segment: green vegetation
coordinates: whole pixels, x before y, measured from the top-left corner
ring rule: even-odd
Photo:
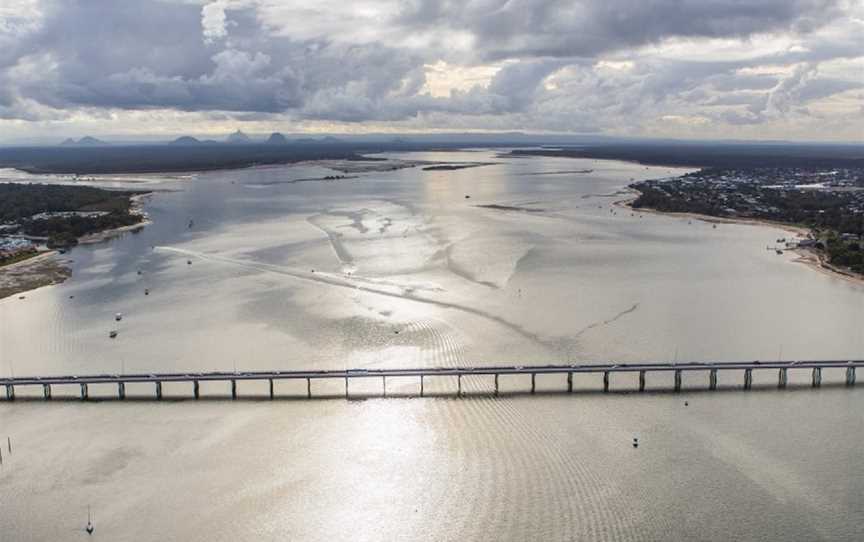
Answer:
[[[31,184],[0,184],[0,223],[18,224],[20,233],[31,236],[48,238],[48,246],[53,248],[71,246],[77,243],[77,238],[89,234],[139,223],[142,219],[141,215],[131,212],[131,197],[143,192],[105,190],[92,187]],[[33,216],[42,213],[59,213],[64,212],[100,212],[101,214],[88,216],[72,215],[34,219]]]
[[[824,243],[824,248],[829,258],[830,264],[848,268],[854,272],[864,274],[864,251],[860,242],[852,241],[843,241],[836,233],[831,232],[827,237]]]
[[[34,247],[34,249],[23,250],[7,255],[0,253],[0,267],[13,264],[22,261],[26,260],[37,255],[38,251]]]

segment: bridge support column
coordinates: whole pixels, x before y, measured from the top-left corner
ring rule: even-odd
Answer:
[[[573,391],[573,373],[568,371],[567,376],[567,389],[568,393],[572,393]]]
[[[118,399],[122,400],[125,399],[126,394],[125,393],[125,383],[123,382],[118,382]]]
[[[846,386],[855,386],[856,377],[855,366],[852,367],[847,367],[846,372]]]
[[[421,398],[424,397],[424,375],[421,374],[420,377],[420,396]]]
[[[194,399],[198,400],[200,397],[200,388],[199,381],[194,379],[193,384],[193,391]]]
[[[644,371],[639,371],[639,389],[640,393],[645,391],[646,383],[646,372]]]
[[[494,376],[494,395],[497,396],[499,395],[499,375],[496,373]]]
[[[50,400],[52,395],[51,385],[49,384],[43,384],[43,396],[45,400]]]
[[[681,392],[682,376],[681,372],[682,373],[680,369],[676,369],[674,372],[674,391],[676,392]]]
[[[386,398],[387,394],[386,385],[386,376],[382,376],[382,396]]]
[[[778,388],[782,389],[786,388],[788,380],[787,368],[781,368],[778,372]]]
[[[812,387],[821,387],[821,367],[814,367],[812,374]]]
[[[604,371],[603,376],[603,389],[604,393],[609,391],[609,373],[608,371]]]
[[[162,382],[160,381],[156,381],[155,383],[156,395],[157,400],[161,400],[162,398]]]
[[[235,379],[231,379],[231,395],[232,399],[237,399],[237,383]]]
[[[345,378],[345,396],[346,400],[349,399],[349,380],[347,376]]]
[[[271,379],[269,379],[269,397],[271,400],[274,399],[274,381],[271,377]]]
[[[711,369],[709,372],[709,389],[712,390],[716,390],[717,386],[717,373],[718,373],[717,369]]]
[[[88,385],[85,383],[81,383],[80,386],[80,395],[82,400],[87,400],[89,396],[88,391]]]
[[[306,378],[307,384],[307,399],[311,399],[312,398],[311,387],[311,378]],[[347,377],[346,379],[346,399],[347,397]]]
[[[458,397],[462,397],[462,387],[461,374],[460,374],[458,375],[457,376],[457,395]]]
[[[531,394],[535,394],[536,388],[536,373],[531,373]]]
[[[752,383],[752,369],[748,369],[750,368],[744,370],[744,389],[747,390],[751,389]]]
[[[6,384],[6,392],[7,400],[11,401],[15,400],[15,396],[14,385],[10,384]]]

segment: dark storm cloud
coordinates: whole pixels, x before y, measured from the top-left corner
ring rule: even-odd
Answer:
[[[756,33],[782,29],[808,31],[820,26],[838,15],[838,0],[762,0],[754,2],[731,0],[612,0],[594,1],[538,0],[484,0],[468,2],[457,0],[415,0],[406,4],[399,21],[409,27],[445,27],[468,32],[475,37],[477,50],[486,59],[532,56],[593,56],[610,51],[657,42],[670,37],[743,37]]]

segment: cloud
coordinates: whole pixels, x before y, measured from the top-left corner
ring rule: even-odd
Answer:
[[[251,122],[277,118],[311,122],[428,127],[626,132],[655,130],[666,122],[707,130],[783,122],[808,122],[805,107],[837,99],[862,86],[864,8],[853,0],[590,0],[379,0],[337,1],[217,0],[198,2],[183,0],[6,0],[0,10],[0,118],[30,122],[106,117],[140,120],[148,110],[156,123],[169,110]],[[861,118],[860,108],[850,110],[844,101],[836,121],[850,125]],[[714,125],[687,121],[711,118]]]

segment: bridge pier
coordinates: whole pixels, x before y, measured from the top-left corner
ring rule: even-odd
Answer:
[[[312,398],[311,387],[311,378],[306,378],[307,388],[307,399],[311,399]],[[347,397],[347,377],[346,379],[346,399]]]
[[[387,397],[386,382],[386,376],[382,376],[382,395],[385,399]]]
[[[856,376],[855,367],[847,367],[846,372],[846,386],[855,386]]]
[[[232,400],[238,399],[237,398],[237,383],[235,379],[231,379],[231,394]]]
[[[752,385],[752,369],[748,369],[750,368],[744,370],[744,389],[747,390],[751,389]]]
[[[812,387],[816,388],[821,386],[821,368],[817,367],[814,367],[812,373]]]
[[[499,375],[496,373],[494,376],[494,395],[497,396],[499,395]]]
[[[15,394],[14,385],[10,384],[6,384],[6,392],[7,400],[12,401],[16,400],[15,399]]]
[[[274,381],[271,377],[269,380],[269,397],[271,400],[274,399]]]
[[[572,394],[573,390],[573,373],[568,371],[567,376],[567,392]]]
[[[194,399],[198,400],[200,397],[200,388],[199,381],[194,379],[193,384],[193,391]]]
[[[603,389],[604,393],[609,391],[609,373],[608,371],[604,371],[603,376]]]
[[[781,368],[778,372],[778,388],[781,389],[786,388],[788,380],[787,368]]]
[[[346,400],[349,399],[349,380],[347,374],[345,377],[345,398]]]
[[[640,393],[645,391],[646,383],[646,371],[639,371],[639,389]]]
[[[156,381],[155,384],[156,396],[157,400],[161,400],[162,398],[162,382],[160,381]]]
[[[82,400],[87,400],[89,396],[88,389],[88,385],[85,383],[81,383],[80,386],[80,395]]]
[[[458,397],[462,397],[462,387],[461,374],[460,374],[458,375],[457,376],[457,395]]]
[[[531,373],[531,389],[530,393],[535,395],[536,387],[536,373]]]
[[[709,389],[713,391],[714,390],[716,390],[717,386],[717,373],[718,373],[717,369],[710,369],[709,374]]]
[[[125,383],[123,382],[118,382],[118,399],[122,400],[125,399],[126,394],[125,393]]]
[[[420,396],[421,398],[424,397],[424,375],[421,374],[420,377]]]
[[[52,395],[51,385],[49,384],[43,384],[43,398],[46,400],[50,400]]]
[[[680,392],[681,390],[682,378],[680,369],[676,369],[674,372],[674,391],[676,392]]]

